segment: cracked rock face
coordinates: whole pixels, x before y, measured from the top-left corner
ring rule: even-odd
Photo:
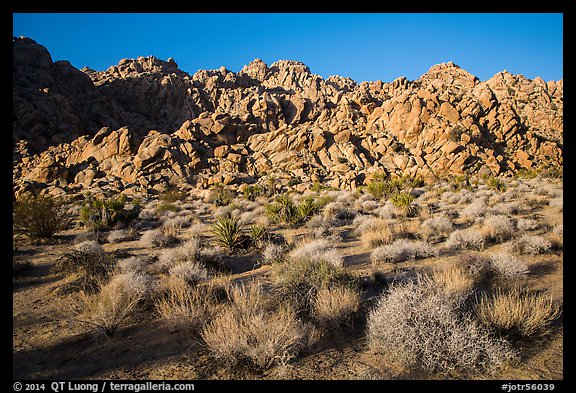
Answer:
[[[180,70],[173,59],[163,60],[152,57],[125,59],[104,71],[77,69],[65,61],[53,62],[48,50],[27,37],[13,39],[13,180],[16,195],[34,186],[74,192],[93,189],[113,192],[160,191],[170,186],[207,186],[220,182],[235,184],[254,181],[265,172],[281,179],[296,179],[301,186],[320,180],[335,187],[354,188],[362,184],[376,171],[428,177],[462,173],[511,174],[522,168],[536,168],[540,163],[562,166],[563,126],[563,81],[532,80],[503,71],[484,82],[451,62],[436,65],[414,82],[402,77],[387,83],[381,81],[357,83],[348,78],[333,76],[326,79],[314,74],[302,62],[281,60],[269,65],[258,58],[235,73],[223,67],[217,70],[200,70],[192,75]]]

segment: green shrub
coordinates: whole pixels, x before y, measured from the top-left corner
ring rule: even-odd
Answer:
[[[66,212],[63,210],[64,202],[47,195],[42,196],[36,195],[26,196],[16,201],[13,206],[13,222],[14,232],[18,234],[22,234],[32,239],[46,239],[51,238],[58,232],[65,228],[67,221]]]
[[[235,217],[229,214],[227,214],[218,218],[216,222],[213,226],[212,232],[216,237],[216,242],[220,245],[224,247],[229,251],[233,251],[240,248],[246,244],[246,237],[243,233],[244,228],[237,217]]]
[[[120,224],[125,225],[137,217],[140,209],[140,205],[135,205],[129,210],[125,209],[125,205],[127,201],[127,197],[123,194],[115,198],[101,199],[96,197],[90,196],[80,210],[80,221],[87,227],[94,229],[110,228]]]
[[[162,214],[166,212],[177,212],[179,211],[179,207],[172,203],[173,202],[161,201],[157,206],[156,210],[158,214]]]
[[[244,189],[243,194],[245,198],[253,202],[256,198],[264,195],[264,193],[261,187],[257,185],[249,185]]]
[[[309,218],[318,213],[320,209],[317,205],[314,198],[310,196],[304,199],[297,207],[298,221],[301,222],[307,221]]]
[[[172,203],[185,200],[187,195],[186,192],[175,189],[172,189],[167,191],[160,195],[159,200],[163,202]]]
[[[503,192],[507,190],[507,187],[505,183],[500,179],[496,177],[490,176],[485,179],[485,181],[486,185],[490,188],[498,191]]]
[[[217,207],[230,205],[235,196],[235,195],[232,191],[227,189],[222,185],[217,185],[215,189],[215,194],[214,192],[212,203]]]
[[[283,224],[294,224],[298,219],[298,211],[292,200],[288,194],[282,194],[277,197],[275,201],[265,206],[265,212],[272,221],[276,223]]]
[[[253,224],[249,229],[250,233],[250,239],[251,237],[253,243],[259,245],[257,244],[261,245],[267,241],[270,237],[270,235],[266,227],[257,224]]]
[[[393,194],[390,200],[395,207],[403,211],[409,217],[414,216],[418,211],[417,205],[413,204],[414,197],[411,193],[405,192]]]

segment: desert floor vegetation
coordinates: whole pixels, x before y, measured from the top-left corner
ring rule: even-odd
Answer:
[[[335,190],[318,185],[303,193],[256,184],[238,189],[220,185],[198,192],[172,189],[155,196],[126,197],[118,195],[87,197],[76,202],[30,197],[15,205],[13,263],[14,377],[19,378],[320,379],[370,378],[375,379],[559,379],[563,378],[562,342],[563,268],[562,180],[544,177],[504,179],[448,179],[432,181],[376,175],[371,183],[354,191]],[[50,207],[41,214],[29,215],[39,203]],[[87,361],[72,365],[79,357]]]

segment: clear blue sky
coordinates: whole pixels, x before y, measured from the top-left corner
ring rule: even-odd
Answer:
[[[181,69],[191,74],[200,69],[215,69],[223,66],[236,72],[255,58],[260,58],[269,65],[280,59],[299,60],[309,66],[311,72],[326,78],[331,75],[349,77],[358,82],[380,80],[388,82],[402,75],[414,81],[435,64],[452,61],[483,81],[504,70],[532,79],[540,75],[545,81],[563,78],[563,14],[536,14],[532,13],[402,14],[319,13],[237,14],[170,14],[166,13],[108,14],[91,13],[79,14],[26,13],[13,15],[13,35],[32,38],[49,50],[54,60],[69,60],[77,69],[86,66],[103,71],[121,59],[153,55],[162,59],[174,58]]]

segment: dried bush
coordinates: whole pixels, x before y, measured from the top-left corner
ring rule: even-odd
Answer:
[[[512,252],[520,254],[526,254],[535,255],[542,254],[546,253],[550,251],[552,247],[552,243],[544,237],[536,235],[524,234],[519,237],[515,239],[511,242],[511,246]]]
[[[504,278],[517,278],[526,276],[529,272],[528,266],[524,262],[517,258],[513,255],[507,252],[497,252],[499,253],[494,253],[489,256],[490,265],[494,271]]]
[[[463,299],[441,289],[430,279],[420,278],[409,282],[392,286],[388,292],[381,295],[375,307],[368,315],[367,328],[367,337],[370,348],[376,352],[383,354],[387,359],[411,369],[415,368],[427,371],[458,375],[496,371],[514,358],[511,348],[505,341],[491,337],[488,332],[476,324],[472,318],[460,312]]]
[[[434,269],[431,275],[432,280],[446,292],[450,294],[454,294],[465,298],[470,294],[471,294],[477,284],[475,276],[471,270],[465,268],[459,264],[451,264],[449,265]]]
[[[538,220],[533,219],[529,218],[519,218],[516,223],[516,226],[519,231],[532,231],[538,229],[540,225],[538,221]]]
[[[268,243],[263,251],[263,264],[273,264],[282,262],[286,257],[286,251],[287,251],[285,246],[272,243]]]
[[[421,225],[419,233],[423,238],[424,240],[428,240],[432,237],[447,237],[454,229],[452,221],[447,217],[442,215],[440,216],[434,216],[427,219]]]
[[[404,239],[398,239],[390,244],[381,246],[373,250],[370,257],[372,263],[390,262],[391,263],[401,262],[412,259],[421,259],[431,257],[437,255],[438,251],[431,245],[425,241]]]
[[[230,292],[231,303],[223,307],[219,313],[201,330],[201,336],[210,352],[214,357],[230,367],[242,365],[258,369],[267,369],[278,364],[283,364],[291,360],[307,347],[310,333],[304,324],[297,319],[295,314],[290,308],[269,309],[265,303],[262,287],[255,285],[248,287],[233,287]]]
[[[483,223],[482,228],[485,232],[488,238],[489,239],[495,242],[501,242],[505,241],[509,239],[514,235],[515,231],[514,222],[508,217],[504,215],[500,214],[498,215],[490,215],[485,217]]]
[[[294,260],[300,259],[321,261],[325,261],[337,267],[342,267],[344,262],[343,258],[339,251],[334,247],[333,243],[326,239],[313,239],[315,240],[305,241],[301,243],[293,250],[289,253],[289,259]]]
[[[484,234],[481,229],[476,228],[472,227],[467,229],[456,230],[450,234],[445,244],[450,248],[457,249],[457,250],[470,249],[482,250],[484,247],[486,239]]]
[[[138,236],[137,232],[132,228],[128,229],[116,229],[109,232],[107,236],[107,241],[110,243],[119,243],[125,241],[137,240]]]
[[[484,293],[480,296],[476,311],[478,320],[484,325],[500,333],[508,335],[518,335],[526,337],[537,336],[542,336],[550,333],[551,323],[560,316],[560,306],[548,295],[530,292],[516,288],[508,291],[499,289],[489,294]]]
[[[114,270],[116,263],[113,257],[106,253],[98,242],[94,241],[86,241],[69,248],[54,264],[53,269],[56,273],[72,274],[76,273],[80,275],[79,287],[82,289],[93,287],[96,283],[101,282]]]
[[[64,202],[48,195],[32,195],[21,198],[14,202],[13,207],[13,225],[14,233],[22,234],[32,239],[46,239],[51,238],[57,233],[65,228],[67,224],[67,214],[65,210]]]
[[[79,298],[81,306],[78,315],[77,321],[87,324],[100,330],[107,336],[112,336],[122,324],[126,323],[135,312],[140,301],[143,300],[149,288],[149,281],[147,277],[134,273],[124,273],[113,276],[109,283],[100,283],[98,291],[94,294],[88,294],[80,291]]]
[[[327,204],[324,208],[322,213],[325,220],[338,221],[342,221],[353,220],[357,213],[357,211],[341,202],[335,201]]]

